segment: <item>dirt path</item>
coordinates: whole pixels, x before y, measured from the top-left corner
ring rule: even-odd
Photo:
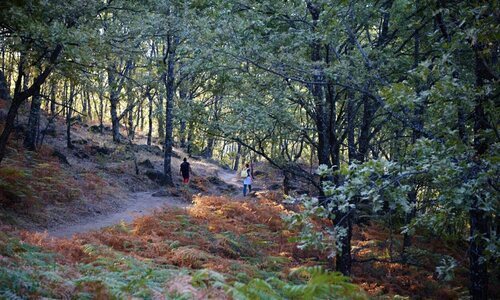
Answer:
[[[232,185],[238,189],[239,190],[241,189],[242,185],[242,181],[239,177],[237,173],[233,171],[224,170],[220,170],[218,173],[218,176],[220,179],[228,184]]]
[[[117,212],[108,212],[102,215],[84,218],[73,224],[67,224],[47,230],[49,235],[55,237],[61,237],[68,238],[76,234],[96,230],[122,222],[130,222],[135,218],[139,216],[149,214],[155,210],[165,206],[174,207],[186,208],[191,205],[180,198],[172,197],[152,197],[153,191],[148,192],[130,193]],[[237,188],[238,193],[235,192],[234,199],[238,201],[245,200],[240,194],[241,186],[241,180],[237,173],[233,171],[218,168],[214,168],[216,176],[228,184]]]
[[[135,218],[142,215],[148,214],[155,210],[165,206],[185,208],[191,205],[179,198],[167,197],[153,197],[151,192],[139,192],[137,193],[130,194],[128,200],[124,204],[120,211],[114,212],[107,214],[93,217],[85,218],[74,224],[70,225],[65,225],[49,230],[48,235],[56,237],[64,237],[68,238],[77,233],[87,232],[120,223],[121,221],[130,222]]]

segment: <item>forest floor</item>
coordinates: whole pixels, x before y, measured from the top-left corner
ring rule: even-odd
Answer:
[[[68,223],[48,229],[49,236],[69,238],[77,233],[83,233],[118,224],[124,222],[129,223],[141,216],[151,214],[166,207],[185,208],[192,206],[192,204],[179,197],[167,196],[163,196],[161,190],[157,191],[134,192],[126,194],[122,199],[121,205],[117,211],[106,211],[97,216],[85,216],[75,220],[69,224]],[[213,164],[211,168],[216,171],[217,177],[224,181],[228,186],[233,185],[236,190],[231,196],[232,201],[244,201],[251,198],[241,196],[239,190],[240,179],[238,177],[236,172],[223,169]],[[180,188],[189,190],[188,186]],[[259,184],[257,183],[255,188],[259,189]],[[205,166],[211,164],[204,162]]]
[[[69,238],[77,233],[83,233],[118,224],[122,222],[130,223],[131,221],[140,216],[153,213],[153,212],[166,206],[169,207],[173,207],[184,208],[191,205],[175,197],[153,197],[151,192],[138,192],[136,193],[131,193],[125,198],[119,211],[113,212],[105,212],[99,216],[83,217],[79,220],[75,220],[75,223],[71,224],[66,224],[48,229],[48,235],[56,237],[62,237]]]
[[[148,213],[163,206],[184,207],[190,205],[193,195],[230,195],[237,201],[244,197],[240,196],[241,182],[236,172],[221,166],[214,161],[196,157],[188,158],[192,169],[189,187],[183,186],[178,171],[183,157],[189,156],[180,149],[175,147],[172,159],[173,187],[165,188],[158,184],[163,168],[163,153],[158,143],[147,147],[145,135],[137,134],[132,145],[124,136],[122,144],[115,144],[111,141],[110,128],[105,126],[103,133],[98,132],[96,125],[76,119],[72,127],[72,137],[73,145],[71,149],[66,147],[65,125],[63,119],[56,119],[53,125],[47,126],[48,118],[43,114],[40,127],[44,131],[43,144],[37,152],[26,151],[22,146],[25,124],[27,123],[26,114],[21,113],[16,130],[11,138],[7,156],[0,171],[0,218],[4,224],[9,224],[32,230],[42,231],[47,230],[51,234],[62,236],[86,230],[95,229],[121,221],[130,221],[136,216]]]
[[[463,266],[467,263],[460,255],[460,245],[448,245],[442,241],[416,237],[412,255],[417,259],[415,265],[405,265],[393,260],[391,250],[400,248],[402,236],[374,223],[355,227],[353,237],[353,286],[333,273],[310,274],[303,278],[296,278],[294,270],[319,265],[327,269],[332,267],[326,253],[314,250],[300,250],[292,238],[295,233],[289,230],[280,217],[298,208],[284,205],[282,201],[280,173],[265,164],[257,164],[254,191],[250,197],[242,197],[239,174],[207,159],[191,157],[192,179],[188,187],[183,186],[177,170],[185,153],[175,148],[172,164],[175,186],[170,188],[161,187],[154,179],[162,170],[163,156],[159,145],[145,146],[143,136],[138,135],[132,145],[112,143],[109,130],[98,134],[92,125],[78,120],[72,128],[74,145],[72,149],[65,148],[64,123],[58,119],[54,132],[46,136],[44,144],[37,152],[25,151],[22,146],[22,125],[10,140],[9,153],[0,171],[0,298],[9,294],[36,297],[67,298],[71,296],[105,299],[111,297],[161,298],[159,294],[174,297],[190,294],[189,299],[228,298],[248,299],[273,298],[279,299],[294,293],[305,293],[314,276],[322,276],[319,282],[335,284],[339,297],[365,299],[364,292],[359,292],[359,286],[371,296],[385,298],[401,295],[416,298],[455,299],[464,295],[466,284],[464,267],[460,268],[456,278],[449,282],[442,282],[436,277],[435,268],[441,254],[451,255]],[[19,124],[27,121],[20,117]],[[140,171],[136,175],[136,163]]]

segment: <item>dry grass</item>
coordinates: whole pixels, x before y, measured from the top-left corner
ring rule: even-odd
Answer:
[[[79,235],[71,240],[49,238],[47,235],[24,232],[23,237],[25,241],[60,253],[67,262],[87,262],[92,259],[83,249],[86,244],[105,245],[115,250],[123,252],[140,259],[151,259],[160,264],[168,264],[195,269],[206,268],[225,273],[233,274],[244,272],[251,276],[257,272],[257,268],[251,264],[257,260],[263,262],[267,256],[287,256],[294,252],[295,245],[287,241],[291,233],[287,231],[279,215],[286,212],[282,206],[266,200],[255,203],[234,202],[225,197],[197,197],[191,210],[168,208],[152,215],[139,217],[131,224],[121,224],[96,232]],[[292,257],[283,260],[291,267],[298,264]]]
[[[194,206],[190,209],[167,208],[151,215],[140,217],[130,224],[121,224],[92,233],[82,234],[70,240],[49,238],[45,235],[25,232],[22,237],[25,241],[62,254],[58,259],[62,262],[69,264],[82,262],[89,263],[106,256],[106,252],[100,252],[99,256],[94,256],[85,249],[86,245],[103,245],[141,260],[151,260],[159,265],[171,265],[192,269],[209,269],[226,274],[230,281],[243,273],[250,277],[263,276],[264,272],[276,272],[272,274],[286,274],[294,267],[328,262],[325,255],[317,252],[297,250],[296,244],[287,241],[294,233],[288,231],[280,216],[288,212],[283,206],[267,199],[261,199],[255,202],[237,202],[225,197],[194,197]],[[390,295],[401,295],[415,297],[453,299],[458,297],[460,291],[452,286],[465,284],[458,281],[450,285],[439,282],[433,275],[434,265],[426,262],[420,267],[405,265],[398,263],[372,261],[353,264],[353,280],[373,296]],[[353,242],[355,259],[387,258],[389,232],[381,226],[373,224],[362,228],[355,228]],[[191,277],[187,276],[165,284],[172,293],[182,293],[187,288],[195,299],[202,299],[211,293],[220,294],[220,290],[200,290],[191,286]],[[424,247],[430,251],[445,251],[448,255],[450,250],[442,244],[434,242],[425,242],[417,240],[418,247]],[[84,287],[97,294],[104,293],[102,287],[89,285]]]
[[[8,213],[13,212],[42,226],[44,221],[52,219],[48,209],[49,206],[71,206],[81,201],[91,202],[98,201],[110,195],[113,191],[107,182],[95,172],[85,171],[78,171],[62,164],[56,157],[52,156],[54,149],[47,145],[42,146],[37,152],[26,151],[22,146],[20,141],[11,141],[10,150],[0,169],[0,207]]]

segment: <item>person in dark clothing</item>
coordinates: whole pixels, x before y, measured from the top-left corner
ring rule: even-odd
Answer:
[[[190,169],[190,165],[187,161],[187,158],[184,158],[183,161],[180,166],[180,174],[182,175],[184,184],[188,184],[189,182]]]

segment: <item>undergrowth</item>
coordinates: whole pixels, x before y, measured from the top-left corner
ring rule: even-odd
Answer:
[[[46,234],[26,232],[5,234],[0,243],[2,266],[0,276],[2,297],[15,299],[19,297],[85,298],[118,299],[133,297],[152,299],[364,299],[365,295],[360,288],[338,273],[326,271],[320,266],[314,266],[307,253],[297,252],[296,245],[288,240],[292,233],[287,230],[279,216],[287,211],[280,205],[268,200],[262,200],[258,203],[236,202],[224,197],[196,197],[194,206],[187,210],[168,208],[148,216],[140,217],[130,224],[122,223],[96,232],[79,235],[70,240],[49,238]]]
[[[435,279],[431,268],[404,265],[387,261],[388,233],[376,224],[363,228],[355,228],[353,244],[356,262],[353,267],[353,282],[337,273],[325,270],[332,269],[325,254],[317,251],[298,249],[293,237],[296,233],[288,229],[280,216],[290,213],[281,205],[267,199],[251,202],[237,202],[225,197],[195,197],[193,206],[189,209],[167,208],[136,219],[130,224],[122,223],[94,232],[79,235],[71,239],[53,239],[42,233],[22,232],[3,234],[0,239],[0,298],[33,297],[99,299],[121,299],[125,298],[166,299],[364,299],[368,296],[362,289],[366,290],[371,296],[398,295],[415,297],[452,299],[462,294],[459,290],[454,290]],[[425,264],[433,258],[428,252],[420,263]],[[428,245],[428,251],[439,251],[435,246]],[[372,258],[374,262],[358,263]]]
[[[37,152],[27,151],[13,142],[14,148],[9,148],[10,154],[4,161],[0,170],[0,209],[39,216],[43,215],[42,211],[49,205],[55,205],[73,202],[84,198],[88,200],[98,200],[105,194],[108,188],[107,182],[97,175],[89,172],[73,173],[62,165],[56,158],[49,155],[54,151],[48,146],[44,146]]]

